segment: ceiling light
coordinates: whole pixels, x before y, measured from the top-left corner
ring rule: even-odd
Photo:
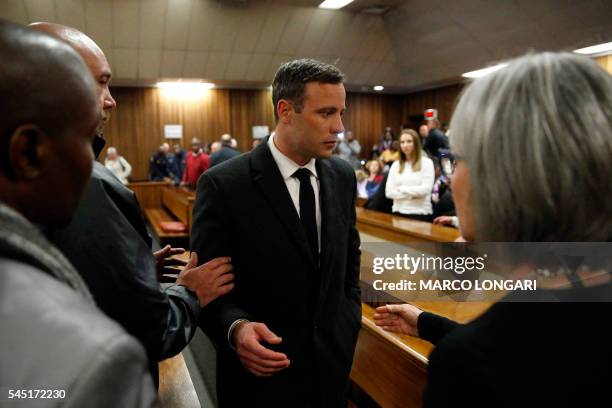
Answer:
[[[608,53],[612,53],[612,42],[607,42],[609,43],[605,43],[587,47],[574,50],[573,52],[575,53],[587,55],[600,55]]]
[[[201,82],[186,82],[179,81],[175,82],[158,82],[156,85],[157,87],[162,89],[177,90],[205,90],[214,88],[215,85],[211,83]]]
[[[477,70],[468,72],[462,74],[463,77],[470,78],[477,78],[485,76],[491,73],[503,68],[507,66],[507,64],[503,63],[504,64],[500,64]]]
[[[178,99],[198,99],[207,95],[207,90],[214,88],[215,85],[211,83],[201,82],[188,82],[178,81],[176,82],[158,82],[156,85],[165,96]]]
[[[374,91],[382,91],[384,90],[384,86],[380,85],[377,85],[373,87]]]
[[[353,2],[353,0],[325,0],[318,6],[319,8],[328,9],[339,9]]]

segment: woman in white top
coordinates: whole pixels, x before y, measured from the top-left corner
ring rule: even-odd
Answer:
[[[128,161],[121,156],[118,155],[115,147],[109,147],[107,150],[107,156],[105,162],[105,167],[109,169],[123,184],[128,185],[128,178],[132,172],[132,168]]]
[[[431,200],[431,196],[435,175],[433,161],[423,154],[420,138],[414,130],[406,129],[400,137],[400,159],[392,164],[389,173],[385,191],[387,198],[392,199],[393,203],[392,209],[393,213],[417,220],[431,222],[433,212]]]

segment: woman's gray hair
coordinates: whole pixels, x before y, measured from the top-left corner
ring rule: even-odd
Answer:
[[[475,219],[476,238],[481,241],[608,241],[612,235],[612,77],[589,58],[566,53],[543,53],[527,55],[510,61],[507,67],[476,80],[463,91],[451,121],[453,150],[465,161],[470,175],[471,199]]]

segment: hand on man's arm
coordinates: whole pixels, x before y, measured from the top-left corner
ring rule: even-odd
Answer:
[[[201,307],[204,307],[217,298],[230,292],[234,287],[233,279],[234,275],[229,272],[233,269],[230,257],[221,257],[215,258],[204,264],[197,266],[198,260],[197,253],[192,252],[189,262],[181,272],[178,277],[176,283],[184,286],[196,293]]]
[[[245,320],[237,324],[231,333],[232,341],[242,365],[255,376],[264,377],[270,376],[288,367],[290,362],[285,354],[268,349],[261,344],[263,342],[273,345],[280,344],[283,340],[272,332],[264,323],[250,322]]]
[[[183,248],[174,248],[167,244],[165,247],[153,253],[156,263],[156,271],[158,280],[160,283],[167,282],[174,282],[174,279],[163,275],[171,275],[176,274],[181,271],[174,267],[179,266],[184,267],[188,262],[178,258],[173,258],[171,256],[183,254],[186,250]]]

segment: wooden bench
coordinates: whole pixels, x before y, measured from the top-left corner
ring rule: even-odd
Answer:
[[[188,232],[166,232],[161,227],[162,222],[178,221],[173,215],[163,208],[145,208],[144,214],[154,234],[158,240],[161,247],[169,244],[174,247],[184,247],[188,246],[188,242],[189,236]]]
[[[173,357],[165,360],[159,363],[159,384],[158,395],[160,407],[165,408],[201,408],[201,406],[184,359],[181,353]]]
[[[187,248],[189,245],[189,232],[191,228],[191,216],[195,199],[195,193],[191,192],[179,187],[167,186],[162,187],[159,194],[160,198],[160,207],[151,207],[143,209],[145,216],[162,247],[168,244],[174,246]],[[187,226],[187,230],[183,232],[167,232],[162,229],[160,223],[169,221],[179,221],[183,223]]]

